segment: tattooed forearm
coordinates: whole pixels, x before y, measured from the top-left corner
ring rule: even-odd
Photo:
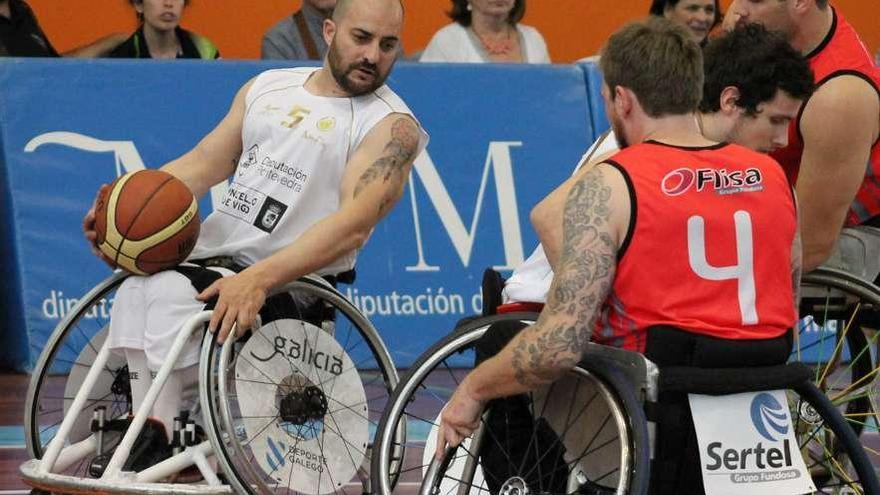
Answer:
[[[535,326],[525,331],[513,349],[513,363],[516,380],[521,384],[530,388],[537,387],[556,380],[563,373],[577,364],[580,355],[581,341],[589,341],[589,333],[584,326],[559,326],[548,330],[538,331],[539,327]]]
[[[382,156],[373,163],[360,177],[353,193],[355,198],[368,186],[378,180],[389,185],[380,202],[377,212],[381,215],[396,202],[403,188],[407,175],[408,166],[412,161],[418,146],[419,137],[417,125],[410,118],[400,118],[392,125],[391,138],[384,148]]]
[[[533,387],[553,381],[579,361],[584,348],[590,340],[595,319],[610,289],[616,265],[617,246],[613,239],[611,227],[611,189],[608,185],[602,167],[596,167],[574,184],[564,207],[562,256],[551,287],[547,303],[538,322],[517,337],[513,347],[513,364],[518,382],[526,386]]]

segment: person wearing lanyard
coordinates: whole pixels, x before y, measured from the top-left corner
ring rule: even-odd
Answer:
[[[261,59],[321,60],[327,52],[328,46],[322,35],[323,24],[332,14],[336,4],[336,0],[303,0],[301,9],[283,19],[276,24],[264,35],[261,45]]]

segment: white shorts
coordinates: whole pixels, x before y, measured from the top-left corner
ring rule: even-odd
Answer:
[[[125,348],[143,350],[147,357],[147,364],[151,371],[158,371],[168,355],[175,339],[183,324],[190,318],[204,308],[205,303],[195,299],[198,293],[188,278],[176,271],[168,270],[149,276],[132,276],[125,280],[118,289],[111,310],[111,320],[108,340],[110,349],[120,353]],[[186,368],[198,364],[202,331],[195,331],[178,358],[174,369]],[[215,269],[225,275],[233,274],[229,270]]]

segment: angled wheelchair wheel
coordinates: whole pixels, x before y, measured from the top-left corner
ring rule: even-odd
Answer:
[[[369,464],[373,449],[373,439],[380,416],[397,381],[397,375],[389,354],[371,323],[333,288],[321,281],[307,278],[286,286],[292,299],[266,301],[272,315],[262,311],[262,327],[232,344],[217,346],[215,334],[207,336],[203,345],[201,367],[202,408],[209,417],[208,435],[231,484],[238,493],[261,494],[369,494]]]
[[[438,471],[431,470],[440,413],[458,384],[473,367],[477,343],[491,325],[498,323],[531,325],[537,316],[533,313],[511,313],[477,319],[465,324],[430,348],[412,366],[396,390],[379,424],[372,466],[374,493],[383,495],[417,493],[421,486],[430,493],[482,494],[495,493],[537,493],[557,494],[578,493],[642,493],[646,490],[649,461],[647,430],[644,414],[631,385],[614,369],[590,369],[578,367],[562,380],[533,393],[489,404],[478,429]]]
[[[804,363],[813,370],[813,383],[840,412],[852,431],[861,441],[872,464],[880,466],[880,438],[878,434],[877,367],[876,345],[880,326],[880,290],[872,284],[839,270],[820,268],[804,276],[801,288],[800,318],[796,342],[790,360]],[[810,409],[797,414],[803,418],[802,449],[806,462],[819,488],[831,490],[841,487],[845,490],[857,485],[856,479],[838,436],[824,428],[814,429],[803,426],[813,424],[809,421]]]
[[[35,459],[40,459],[64,418],[105,340],[110,319],[110,307],[116,291],[127,275],[122,273],[116,273],[99,284],[79,301],[57,326],[43,349],[31,378],[27,394],[24,423],[28,453]],[[86,440],[91,436],[90,425],[95,409],[103,408],[106,420],[122,418],[131,412],[131,400],[127,368],[124,358],[111,356],[98,375],[97,381],[70,433],[67,442],[72,445]],[[74,476],[87,476],[89,463],[96,453],[83,450],[82,458],[70,462],[64,472]],[[105,438],[105,445],[112,445],[121,435],[114,433]]]
[[[880,493],[880,487],[871,454],[864,447],[860,438],[853,429],[851,424],[841,413],[839,405],[835,404],[815,384],[807,382],[788,393],[793,425],[800,450],[818,493],[843,495],[860,494],[872,495]]]

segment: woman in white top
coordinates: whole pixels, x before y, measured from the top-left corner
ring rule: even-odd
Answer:
[[[454,22],[439,30],[434,36],[420,57],[421,62],[503,63],[550,63],[550,59],[544,39],[536,29],[519,23],[525,12],[525,0],[452,0],[453,6],[449,14]]]

